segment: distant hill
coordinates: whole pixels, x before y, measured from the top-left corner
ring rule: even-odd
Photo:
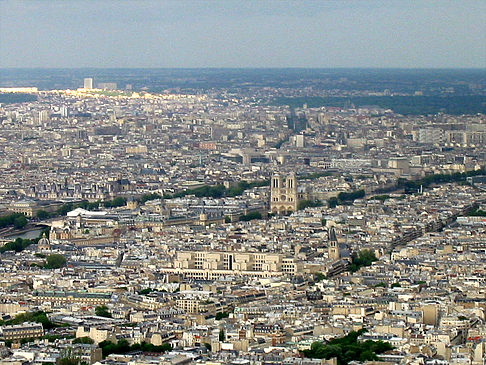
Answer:
[[[453,115],[469,114],[486,113],[486,96],[482,95],[454,95],[450,96],[363,96],[341,97],[285,97],[275,98],[271,103],[275,105],[288,105],[293,108],[300,107],[305,103],[310,108],[316,108],[325,106],[332,107],[349,107],[353,104],[356,108],[368,105],[375,105],[385,109],[390,109],[397,113],[405,115],[417,115],[436,114],[440,112]]]

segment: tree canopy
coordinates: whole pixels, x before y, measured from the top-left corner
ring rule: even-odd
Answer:
[[[364,329],[357,331],[353,331],[344,337],[333,339],[329,343],[315,342],[311,345],[311,349],[302,351],[305,356],[310,358],[325,359],[337,358],[338,365],[345,365],[352,361],[369,361],[378,360],[378,355],[393,349],[393,346],[388,343],[381,341],[375,341],[369,340],[362,342],[358,342],[358,337],[367,331]]]
[[[0,228],[4,228],[9,226],[13,226],[18,229],[22,228],[26,225],[28,221],[24,214],[18,213],[13,213],[11,214],[5,215],[0,217]]]
[[[103,305],[101,306],[97,306],[95,309],[95,313],[96,315],[101,317],[112,318],[112,316],[110,312],[109,312],[107,307]]]
[[[378,259],[372,250],[368,249],[362,249],[358,254],[354,253],[352,255],[352,262],[350,266],[349,267],[350,272],[354,272],[358,271],[361,267],[370,266],[371,266],[373,262],[377,261]]]
[[[157,346],[144,342],[137,344],[130,345],[126,339],[121,339],[116,343],[106,340],[99,343],[99,347],[103,350],[102,351],[103,358],[111,354],[122,354],[127,353],[133,351],[139,351],[155,353],[163,353],[171,350],[172,348],[170,344],[162,344],[161,346]]]
[[[59,254],[52,254],[46,257],[46,268],[51,269],[56,269],[64,267],[66,264],[66,259],[63,255]]]

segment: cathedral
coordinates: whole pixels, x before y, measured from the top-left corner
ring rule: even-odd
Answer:
[[[271,200],[270,204],[271,212],[275,214],[286,214],[297,211],[299,198],[298,196],[297,179],[294,173],[289,174],[291,175],[285,177],[279,174],[274,175],[271,180]]]

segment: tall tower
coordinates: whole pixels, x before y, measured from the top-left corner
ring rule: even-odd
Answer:
[[[93,89],[93,78],[84,78],[84,89]]]
[[[47,110],[43,110],[39,112],[38,117],[39,123],[42,123],[48,121],[49,117],[49,114]]]
[[[62,117],[67,117],[69,116],[69,112],[68,107],[64,105],[60,108],[60,112]]]
[[[291,173],[288,177],[284,177],[278,174],[273,175],[271,181],[271,199],[270,206],[272,213],[279,214],[284,214],[296,211],[298,206],[298,201],[297,180],[295,174]]]
[[[340,259],[340,252],[339,245],[334,227],[331,227],[330,231],[329,232],[329,240],[328,253],[328,257],[334,261],[336,261]]]

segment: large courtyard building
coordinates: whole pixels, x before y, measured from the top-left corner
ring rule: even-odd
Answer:
[[[177,253],[173,263],[173,267],[167,268],[161,268],[161,271],[168,273],[182,275],[180,276],[201,279],[215,279],[221,276],[234,275],[238,275],[260,277],[276,277],[284,275],[294,275],[299,271],[298,266],[293,257],[287,257],[283,254],[251,252],[246,253],[238,252],[181,251]]]

